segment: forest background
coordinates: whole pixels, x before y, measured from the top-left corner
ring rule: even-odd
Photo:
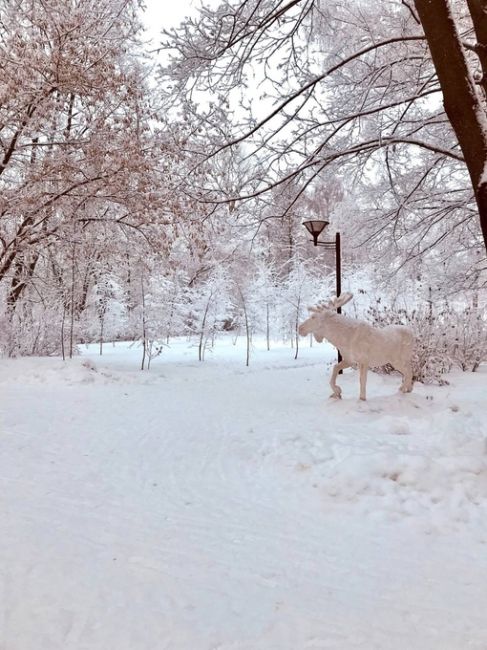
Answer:
[[[189,336],[201,361],[221,333],[247,336],[247,364],[254,335],[264,335],[269,348],[274,340],[286,340],[298,355],[297,326],[309,305],[334,293],[334,252],[313,247],[301,222],[308,219],[328,220],[327,240],[340,230],[343,244],[343,287],[357,296],[350,313],[378,323],[409,322],[424,341],[415,366],[417,379],[439,379],[453,364],[472,371],[486,358],[486,266],[484,194],[487,144],[483,60],[486,13],[482,1],[435,2],[436,21],[430,24],[426,2],[231,1],[191,10],[191,17],[153,39],[154,30],[167,28],[162,10],[160,24],[144,30],[144,5],[134,0],[0,1],[0,216],[0,347],[4,355],[73,355],[81,343],[123,340],[142,342],[143,369],[176,336]],[[448,53],[448,75],[441,65]]]

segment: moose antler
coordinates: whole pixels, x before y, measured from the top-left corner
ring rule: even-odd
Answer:
[[[324,301],[318,302],[316,306],[308,307],[308,311],[312,313],[320,313],[326,310],[336,310],[348,302],[353,298],[353,294],[349,292],[346,292],[339,295],[339,297],[333,296],[328,302]]]
[[[334,297],[330,302],[330,307],[336,309],[340,308],[341,307],[345,304],[349,302],[353,297],[353,294],[349,292],[343,292],[345,293],[341,293],[339,297]]]
[[[319,301],[316,306],[310,306],[308,307],[308,311],[312,313],[320,313],[329,308],[329,305],[323,301]]]

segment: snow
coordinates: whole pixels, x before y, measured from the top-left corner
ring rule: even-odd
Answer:
[[[376,650],[486,649],[487,645],[487,430],[485,423],[487,367],[474,374],[453,373],[448,387],[417,386],[411,395],[398,394],[399,377],[369,374],[367,403],[358,401],[358,378],[353,370],[340,377],[344,400],[330,400],[326,363],[335,357],[328,346],[303,347],[297,361],[284,345],[268,352],[257,345],[249,368],[244,367],[244,344],[221,341],[203,364],[196,362],[196,349],[183,340],[171,344],[146,372],[139,372],[140,350],[123,343],[106,347],[102,358],[93,346],[71,361],[39,358],[2,360],[0,370],[0,525],[0,649],[5,650]]]

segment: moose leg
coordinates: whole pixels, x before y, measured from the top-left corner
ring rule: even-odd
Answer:
[[[333,369],[330,381],[330,385],[333,391],[331,397],[339,399],[341,398],[341,389],[336,383],[336,379],[339,371],[347,368],[351,366],[352,364],[345,360],[343,360],[336,364]]]
[[[412,374],[412,370],[411,363],[405,366],[397,369],[403,374],[403,380],[399,390],[404,393],[412,392],[413,385]]]
[[[359,364],[360,378],[360,400],[366,401],[366,384],[367,380],[368,364]]]

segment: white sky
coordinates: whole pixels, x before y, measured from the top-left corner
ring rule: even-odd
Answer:
[[[159,35],[162,30],[177,26],[186,16],[196,14],[196,9],[200,4],[200,0],[145,0],[146,9],[143,15],[143,21],[148,31],[148,35],[152,38],[157,40]]]

